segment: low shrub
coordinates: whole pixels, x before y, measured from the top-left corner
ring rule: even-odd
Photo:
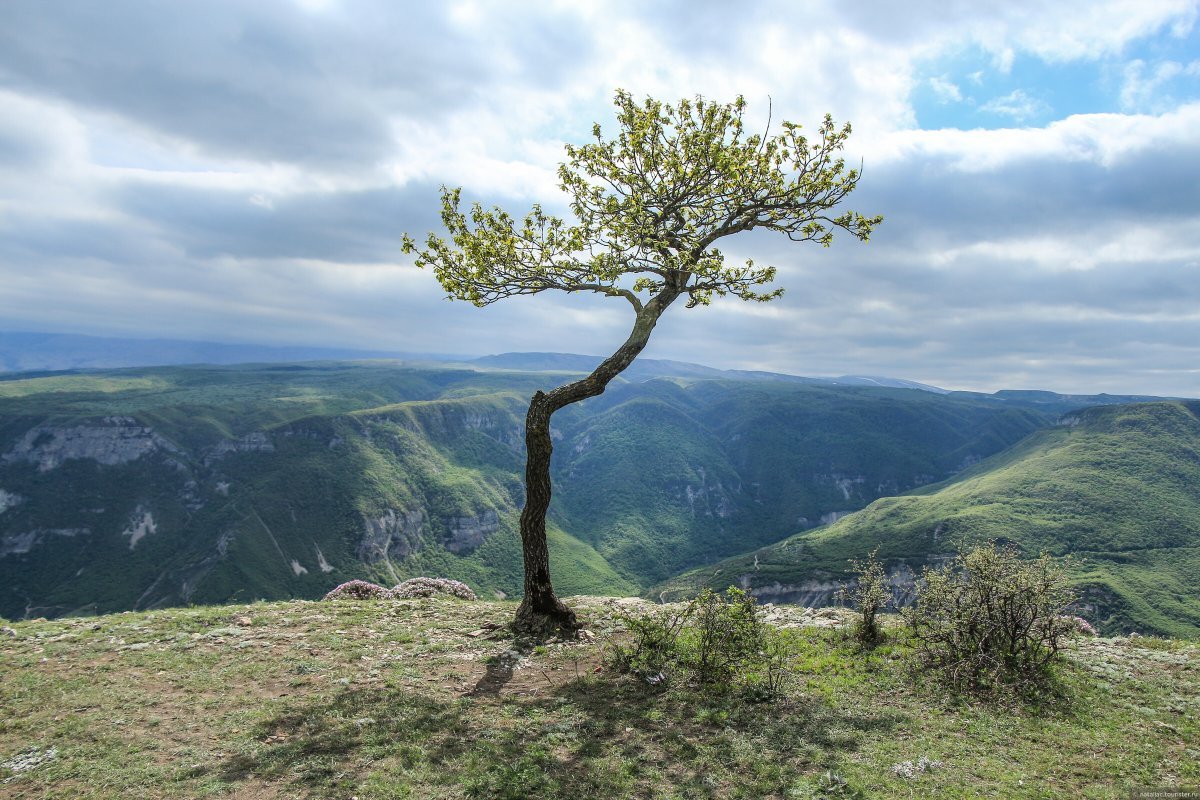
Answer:
[[[758,611],[755,598],[742,590],[731,587],[722,595],[707,589],[690,603],[688,623],[681,632],[680,661],[698,683],[708,685],[727,685],[748,665],[759,658],[765,644],[765,626]]]
[[[853,586],[842,588],[837,594],[840,600],[849,602],[859,613],[852,630],[853,635],[861,644],[870,646],[878,643],[883,637],[882,628],[878,616],[888,605],[892,597],[882,563],[877,559],[878,547],[870,552],[865,560],[854,560],[850,562],[852,571],[857,575]]]
[[[998,548],[993,542],[958,555],[951,563],[939,569],[926,568],[917,589],[915,605],[903,612],[924,665],[936,671],[958,690],[983,691],[1007,688],[1038,695],[1048,687],[1062,641],[1077,628],[1065,612],[1076,598],[1067,584],[1064,569],[1046,554],[1034,560],[1022,560],[1014,548]]]
[[[642,615],[627,613],[618,614],[618,618],[630,634],[630,645],[612,644],[609,656],[610,665],[622,672],[635,674],[652,684],[664,683],[679,661],[679,633],[688,619],[690,610],[689,606],[680,611],[655,611]]]
[[[782,635],[763,621],[754,597],[733,586],[721,595],[708,589],[681,609],[641,615],[621,615],[630,636],[628,645],[613,644],[609,662],[620,671],[635,674],[651,685],[665,685],[682,682],[709,690],[722,691],[735,687],[741,688],[753,699],[769,699],[783,693],[788,675],[789,645]]]
[[[429,597],[436,595],[447,595],[475,602],[478,598],[474,591],[466,584],[455,580],[441,578],[417,577],[401,582],[391,590],[391,596],[400,599],[407,599]]]
[[[321,599],[325,600],[352,599],[389,599],[393,596],[391,590],[379,585],[365,581],[356,579],[341,584],[330,591]]]

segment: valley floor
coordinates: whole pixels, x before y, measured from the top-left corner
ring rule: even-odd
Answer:
[[[574,598],[593,636],[582,642],[519,643],[502,627],[513,615],[514,604],[447,600],[294,602],[195,608],[5,624],[0,633],[0,798],[560,798],[775,798],[848,797],[1124,798],[1132,788],[1200,786],[1200,647],[1184,642],[1151,638],[1075,639],[1068,649],[1063,700],[1048,708],[1002,707],[950,699],[913,670],[903,636],[864,654],[839,631],[839,614],[780,607],[767,611],[773,623],[788,628],[796,651],[788,696],[765,704],[656,686],[605,669],[606,643],[621,635],[621,615],[641,602]]]

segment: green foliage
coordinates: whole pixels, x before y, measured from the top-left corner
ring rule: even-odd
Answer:
[[[1047,691],[1063,640],[1075,629],[1066,613],[1077,596],[1068,588],[1064,569],[1045,553],[1036,560],[1024,561],[1013,548],[999,548],[993,543],[961,553],[948,565],[935,569],[925,568],[915,604],[903,612],[924,665],[938,672],[955,690],[978,691],[1011,690],[1034,697]]]
[[[863,792],[851,784],[841,774],[831,771],[826,771],[817,780],[817,792],[813,796],[813,800],[838,800],[842,798],[849,800],[857,800],[864,797]]]
[[[165,572],[155,591],[193,587],[185,603],[319,596],[342,581],[358,577],[388,585],[421,574],[462,579],[483,595],[519,592],[522,560],[514,517],[521,497],[519,432],[526,396],[547,381],[546,375],[382,364],[313,364],[276,367],[173,367],[3,381],[20,396],[0,397],[0,455],[35,425],[96,425],[107,415],[132,417],[178,445],[186,472],[158,455],[111,467],[81,458],[44,473],[28,462],[0,462],[0,488],[24,499],[0,514],[0,537],[36,530],[92,530],[90,536],[47,536],[29,553],[0,557],[0,612],[9,617],[86,613],[132,608]],[[860,508],[880,496],[953,471],[967,457],[986,456],[1045,422],[1045,417],[992,400],[899,390],[836,388],[785,383],[661,380],[611,386],[606,394],[556,415],[555,496],[549,529],[553,573],[564,594],[633,594],[686,568],[762,546],[827,512]],[[875,548],[890,566],[937,557],[951,538],[1009,538],[1028,552],[1078,553],[1069,571],[1097,629],[1200,637],[1200,502],[1200,426],[1187,403],[1159,403],[1093,409],[927,491],[877,501],[867,511],[703,572],[706,584],[720,589],[747,575],[756,586],[840,575],[847,561]],[[377,518],[387,509],[427,508],[429,521],[417,553],[365,565],[356,552],[365,518]],[[500,515],[500,529],[471,554],[444,550],[447,520],[492,508]],[[209,449],[259,430],[275,443],[275,452],[238,452],[204,462]],[[139,504],[153,511],[159,529],[132,549],[122,532]],[[695,595],[699,578],[671,584]],[[317,568],[317,547],[336,572]],[[309,570],[297,576],[288,564],[293,557]]]
[[[316,597],[352,577],[390,585],[417,575],[440,575],[466,582],[483,596],[520,591],[523,569],[515,516],[521,500],[521,425],[527,396],[547,381],[547,375],[424,366],[332,363],[257,367],[163,367],[71,376],[70,389],[38,379],[9,380],[22,396],[0,399],[0,454],[36,426],[106,425],[103,417],[127,417],[154,430],[179,449],[112,466],[76,458],[44,473],[28,462],[0,462],[0,488],[24,499],[0,514],[0,538],[36,530],[90,530],[87,536],[45,536],[29,553],[0,556],[0,611],[9,616],[75,614],[127,609],[149,601],[200,603],[259,598]],[[802,516],[814,521],[829,511],[862,507],[884,487],[913,485],[923,475],[945,475],[968,453],[986,453],[1039,424],[1039,417],[1023,412],[1014,424],[1003,406],[921,392],[711,380],[654,382],[612,385],[606,394],[556,414],[555,497],[547,530],[556,585],[563,594],[634,594],[680,570],[774,541]],[[366,520],[384,517],[388,510],[426,512],[420,548],[404,556],[393,548],[387,561],[364,561],[358,550]],[[449,521],[490,510],[499,515],[498,530],[472,553],[446,551]],[[131,549],[123,531],[139,505],[153,512],[158,529]],[[273,444],[274,451],[213,452],[257,432]],[[863,476],[844,497],[835,475]],[[317,550],[334,571],[321,572]],[[309,571],[296,575],[292,558]]]
[[[786,637],[763,621],[754,597],[734,587],[721,594],[707,590],[680,609],[658,611],[643,615],[627,614],[621,617],[629,633],[629,644],[613,644],[609,662],[621,671],[635,674],[650,684],[666,686],[673,682],[694,685],[711,692],[722,693],[736,686],[750,699],[767,700],[779,697],[788,685],[788,663],[793,652]]]
[[[691,606],[679,610],[662,610],[641,614],[633,613],[621,614],[619,618],[629,633],[631,641],[627,644],[614,643],[609,656],[610,664],[622,671],[635,674],[649,682],[657,684],[666,680],[668,671],[673,669],[680,660],[679,645],[679,634],[690,617]]]
[[[850,564],[855,576],[855,584],[839,592],[843,600],[848,600],[859,612],[859,616],[854,625],[853,635],[863,645],[873,645],[882,639],[883,634],[878,615],[890,602],[892,594],[888,585],[883,564],[878,560],[878,547],[870,552],[865,560],[852,560]]]
[[[162,390],[170,386],[169,382],[151,378],[129,377],[112,377],[104,378],[88,375],[76,375],[71,374],[44,377],[8,379],[0,380],[0,399],[11,399],[50,394],[61,396],[82,392],[91,393],[126,393],[131,391]]]
[[[361,578],[392,585],[404,578],[430,573],[463,580],[484,594],[519,591],[522,560],[513,518],[520,493],[519,456],[508,441],[520,426],[521,396],[533,390],[537,376],[486,373],[450,368],[410,369],[393,365],[337,365],[277,367],[171,368],[117,371],[85,377],[97,384],[93,392],[62,393],[49,388],[0,405],[0,453],[34,426],[105,426],[108,415],[151,427],[177,448],[113,466],[72,458],[44,474],[27,462],[0,463],[0,488],[22,499],[0,517],[0,537],[32,530],[88,531],[71,536],[46,533],[29,553],[0,557],[0,609],[13,616],[101,612],[154,603],[202,603],[266,597],[318,597],[345,579]],[[588,546],[559,531],[566,584],[575,591],[628,593],[635,590]],[[359,546],[368,520],[384,518],[390,510],[423,512],[422,533],[408,559],[395,546],[385,561],[364,558]],[[499,515],[499,530],[473,552],[451,553],[443,547],[453,520],[490,511]],[[138,506],[151,510],[158,528],[132,548],[121,532]],[[264,436],[273,450],[219,452],[249,432]],[[161,388],[109,392],[111,379],[132,373]]]
[[[744,670],[747,664],[760,658],[765,641],[764,625],[758,612],[754,597],[735,587],[729,587],[723,596],[709,590],[701,593],[690,605],[690,624],[685,628],[682,638],[682,663],[698,683],[706,685],[727,686]]]
[[[836,388],[779,383],[704,380],[685,384],[659,380],[613,387],[602,396],[581,404],[584,414],[562,426],[565,444],[556,451],[556,502],[562,525],[591,545],[620,572],[644,585],[667,579],[683,569],[777,541],[782,533],[817,524],[824,514],[857,510],[883,494],[903,491],[952,472],[968,457],[976,458],[1015,442],[1047,421],[1035,414],[972,400],[907,390]],[[720,590],[749,570],[770,583],[765,562],[760,572],[749,566],[714,577],[709,586]],[[841,572],[847,559],[870,549],[856,544],[822,562],[821,568]]]
[[[568,160],[559,167],[560,188],[569,196],[575,224],[545,213],[538,204],[519,223],[503,209],[486,210],[476,202],[467,215],[460,210],[460,190],[442,188],[442,221],[452,237],[450,243],[431,233],[422,249],[406,234],[403,243],[405,253],[417,253],[417,266],[432,266],[447,295],[483,306],[508,296],[537,293],[549,289],[596,292],[628,299],[641,312],[638,292],[688,294],[689,306],[709,303],[712,296],[731,294],[746,300],[772,300],[782,291],[759,292],[755,289],[774,280],[776,268],[755,266],[754,261],[731,267],[713,244],[723,237],[760,227],[783,233],[793,240],[830,244],[837,228],[865,241],[882,219],[848,211],[834,216],[833,210],[857,186],[859,171],[847,168],[839,154],[851,132],[848,124],[839,129],[827,115],[811,142],[794,122],[782,122],[780,134],[745,135],[743,97],[725,105],[700,98],[669,104],[649,98],[639,105],[627,91],[615,95],[619,132],[615,138],[605,139],[598,123],[593,130],[594,143],[565,146]]]

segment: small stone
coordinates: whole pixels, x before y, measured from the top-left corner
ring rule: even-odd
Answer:
[[[25,752],[6,761],[0,762],[0,768],[8,769],[15,773],[28,771],[56,758],[58,748],[52,747],[44,751],[33,749]]]

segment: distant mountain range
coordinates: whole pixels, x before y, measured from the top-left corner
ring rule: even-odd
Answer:
[[[488,368],[531,372],[589,372],[602,361],[602,356],[550,353],[508,353],[481,357],[362,349],[235,344],[185,340],[120,338],[67,334],[0,331],[0,373],[107,369],[145,366],[259,364],[317,361],[386,360],[472,364]],[[655,359],[639,359],[623,375],[628,380],[646,380],[659,377],[771,380],[828,385],[853,385],[919,389],[944,394],[947,390],[910,381],[883,377],[845,376],[834,378],[813,378],[763,371],[723,370],[692,363]]]
[[[308,361],[377,359],[454,360],[454,356],[379,351],[358,349],[221,343],[189,340],[119,338],[68,334],[0,331],[0,373],[14,372],[79,370],[194,364],[278,363]]]
[[[901,379],[868,376],[810,377],[764,371],[738,370],[724,370],[693,363],[659,359],[639,358],[621,374],[626,380],[639,381],[662,377],[673,377],[691,379],[762,380],[826,386],[868,386],[918,389],[939,394],[948,394],[949,390]],[[492,368],[525,371],[580,373],[591,372],[604,358],[600,356],[533,352],[490,355],[470,360],[469,363]]]

